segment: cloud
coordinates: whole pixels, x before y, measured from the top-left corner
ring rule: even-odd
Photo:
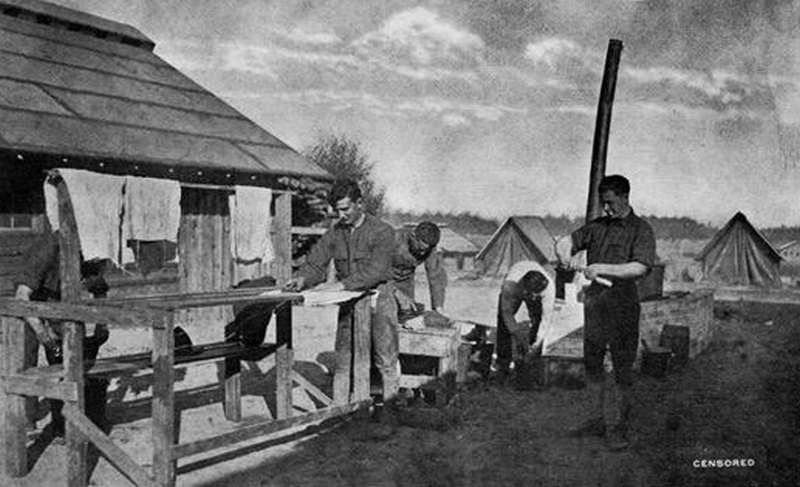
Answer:
[[[323,30],[319,31],[313,31],[307,30],[298,26],[291,30],[286,36],[289,39],[295,42],[303,44],[322,45],[331,45],[338,44],[342,42],[341,38],[332,31],[327,31]]]
[[[351,44],[358,50],[368,55],[379,53],[384,55],[391,54],[396,63],[398,54],[405,61],[415,64],[428,65],[445,63],[458,65],[473,62],[480,57],[485,45],[480,37],[441,18],[439,14],[423,7],[416,7],[411,9],[399,12],[386,19],[378,30],[366,33]]]
[[[562,69],[566,66],[583,65],[586,63],[586,59],[590,57],[588,53],[577,43],[568,39],[556,38],[548,38],[527,44],[524,51],[524,57],[533,62],[536,67],[554,71]]]
[[[447,113],[442,116],[442,121],[445,125],[453,127],[465,125],[469,125],[469,120],[462,115],[454,113]]]

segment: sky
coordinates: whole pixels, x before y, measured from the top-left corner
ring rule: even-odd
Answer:
[[[800,0],[497,0],[489,2],[441,0],[55,0],[60,4],[133,25],[156,42],[157,54],[300,152],[327,134],[342,134],[360,142],[375,167],[375,179],[386,188],[387,205],[397,210],[470,212],[497,219],[516,214],[580,216],[585,212],[593,134],[606,49],[612,37],[623,41],[608,151],[607,172],[627,175],[632,183],[631,203],[637,213],[664,216],[687,216],[719,226],[740,210],[757,226],[800,225],[800,13]]]

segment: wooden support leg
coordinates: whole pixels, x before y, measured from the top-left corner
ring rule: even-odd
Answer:
[[[292,397],[293,381],[292,377],[293,359],[292,332],[292,308],[290,303],[283,303],[276,311],[276,341],[279,347],[276,353],[276,419],[286,419],[292,415]]]
[[[163,486],[173,486],[176,478],[176,462],[172,454],[172,449],[175,432],[174,369],[174,355],[173,316],[171,315],[163,320],[163,325],[154,327],[153,332],[153,373],[154,377],[152,407],[153,463],[153,474],[156,484]]]
[[[224,362],[224,413],[226,420],[237,422],[241,421],[242,416],[241,403],[241,363],[239,359],[226,359]]]
[[[276,351],[276,418],[280,420],[288,418],[292,415],[292,398],[293,380],[292,375],[293,355],[293,351],[285,345]]]
[[[65,371],[65,378],[76,385],[77,400],[65,403],[81,412],[85,411],[85,400],[83,346],[85,331],[85,323],[67,322],[63,324],[63,363]],[[87,471],[88,441],[81,431],[74,423],[66,421],[65,434],[67,454],[66,460],[67,468],[67,487],[84,487],[88,484]]]
[[[352,401],[362,401],[370,398],[371,329],[371,300],[370,296],[366,296],[358,301],[355,306],[353,321],[353,394]]]
[[[2,429],[2,441],[4,442],[5,458],[3,463],[4,473],[10,477],[20,477],[27,474],[26,428],[27,421],[26,412],[26,397],[7,393],[3,384],[0,393],[2,400],[0,406],[4,406]],[[15,318],[2,317],[3,346],[2,350],[3,370],[5,376],[24,370],[25,366],[26,345],[25,334],[25,325],[23,321]]]
[[[335,350],[336,360],[333,383],[334,404],[338,405],[344,405],[350,403],[350,395],[352,364],[352,340],[353,310],[352,306],[346,304],[340,306],[339,311],[336,335]]]

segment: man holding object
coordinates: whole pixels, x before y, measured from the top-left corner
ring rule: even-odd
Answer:
[[[633,377],[632,366],[636,357],[639,339],[639,325],[640,307],[636,281],[647,273],[655,261],[655,240],[651,226],[634,213],[629,203],[630,184],[624,176],[612,175],[602,178],[599,188],[600,200],[606,215],[590,222],[556,243],[556,253],[560,263],[570,265],[573,254],[582,250],[587,250],[587,265],[582,272],[592,283],[586,291],[584,301],[584,364],[594,417],[576,430],[577,434],[597,434],[606,436],[609,448],[614,450],[627,448],[627,422],[630,414]],[[611,353],[616,387],[606,387],[603,363],[607,347]],[[610,281],[602,285],[600,278]]]

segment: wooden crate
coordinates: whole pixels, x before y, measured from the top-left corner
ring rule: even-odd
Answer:
[[[420,330],[413,330],[401,328],[399,332],[399,351],[401,355],[432,357],[438,359],[437,375],[430,375],[404,374],[401,370],[400,387],[409,388],[417,388],[436,381],[438,377],[452,377],[457,384],[465,380],[470,351],[469,344],[462,342],[459,328],[424,328]]]

